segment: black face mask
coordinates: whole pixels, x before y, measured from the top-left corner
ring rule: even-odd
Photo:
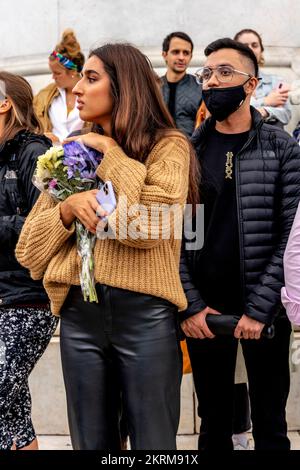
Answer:
[[[244,89],[244,86],[247,81],[241,85],[236,86],[232,87],[218,88],[210,88],[206,90],[202,90],[202,96],[205,104],[208,110],[214,118],[218,121],[223,121],[230,115],[238,109],[243,103],[247,95]]]

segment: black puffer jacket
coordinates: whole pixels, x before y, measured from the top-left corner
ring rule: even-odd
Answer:
[[[47,302],[48,300],[41,283],[32,280],[27,270],[16,261],[14,253],[16,244],[25,219],[39,195],[38,189],[34,187],[31,181],[36,165],[37,157],[45,152],[51,145],[51,141],[43,136],[38,136],[26,131],[21,131],[13,138],[0,147],[0,307],[19,304],[38,304]]]
[[[284,131],[263,122],[259,113],[255,109],[251,108],[253,124],[248,141],[236,157],[235,173],[236,179],[236,192],[239,227],[239,241],[242,282],[244,288],[245,312],[248,316],[267,324],[271,324],[282,308],[280,297],[281,288],[284,284],[283,265],[283,255],[300,197],[300,148],[294,140]],[[197,261],[200,251],[187,251],[183,248],[180,268],[182,282],[188,299],[189,305],[182,318],[186,318],[202,310],[206,305],[199,292],[197,284]],[[215,126],[215,121],[210,118],[195,132],[192,138],[200,163],[209,130]]]

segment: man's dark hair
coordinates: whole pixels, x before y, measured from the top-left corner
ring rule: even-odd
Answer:
[[[168,35],[167,35],[163,41],[162,48],[163,52],[168,52],[170,45],[171,39],[177,37],[175,38],[179,38],[188,42],[191,44],[191,51],[193,52],[194,45],[191,39],[186,33],[182,32],[173,32]]]
[[[221,38],[211,43],[205,48],[204,53],[206,57],[212,53],[222,49],[228,48],[229,49],[233,49],[240,53],[240,54],[248,59],[252,62],[254,71],[254,76],[257,77],[258,75],[258,64],[257,59],[253,51],[247,46],[241,43],[230,38]]]

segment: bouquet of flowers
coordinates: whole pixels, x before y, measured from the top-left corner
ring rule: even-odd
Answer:
[[[52,147],[44,154],[38,158],[37,165],[33,178],[33,183],[39,190],[48,194],[57,201],[63,201],[69,196],[75,193],[91,190],[97,187],[96,170],[101,160],[103,155],[95,150],[87,147],[77,141],[73,141],[62,146]],[[96,236],[86,229],[80,221],[75,220],[77,250],[81,260],[80,282],[83,295],[85,301],[98,302],[95,286],[94,271],[94,259],[93,252],[96,240]]]

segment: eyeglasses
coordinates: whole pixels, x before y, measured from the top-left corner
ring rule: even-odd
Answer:
[[[216,67],[203,67],[197,70],[195,73],[196,80],[199,85],[201,85],[209,80],[212,76],[214,72],[216,77],[218,81],[224,83],[228,83],[232,81],[233,75],[237,73],[252,78],[252,75],[235,69],[230,66],[221,65]]]

